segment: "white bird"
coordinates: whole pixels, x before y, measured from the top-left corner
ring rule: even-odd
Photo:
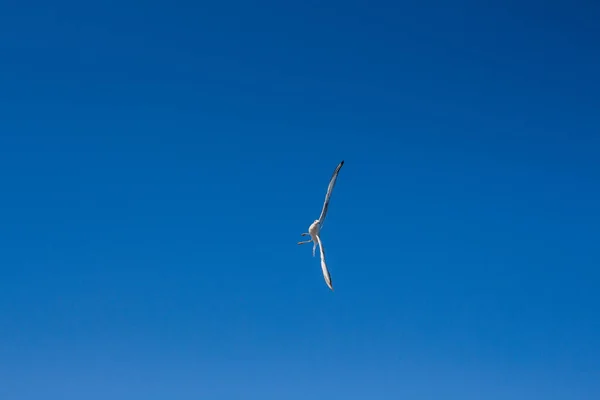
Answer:
[[[316,246],[319,245],[322,271],[326,283],[331,290],[333,290],[332,281],[326,265],[325,254],[322,241],[320,237],[320,231],[323,225],[324,220],[327,213],[331,195],[337,179],[338,174],[344,163],[343,159],[336,168],[330,180],[328,188],[320,217],[311,224],[308,229],[308,233],[302,233],[301,236],[305,236],[310,235],[311,239],[309,240],[297,242],[299,245],[313,242],[313,257],[315,256]]]

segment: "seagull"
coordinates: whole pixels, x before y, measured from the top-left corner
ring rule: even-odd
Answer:
[[[317,245],[319,246],[322,271],[327,286],[333,291],[332,281],[326,265],[325,254],[322,241],[320,237],[320,231],[323,225],[324,220],[327,213],[331,195],[337,179],[340,170],[344,163],[343,159],[336,168],[330,180],[328,188],[320,217],[311,224],[308,229],[308,233],[302,233],[301,236],[310,236],[312,239],[298,242],[298,245],[300,245],[313,242],[313,258],[315,255]]]

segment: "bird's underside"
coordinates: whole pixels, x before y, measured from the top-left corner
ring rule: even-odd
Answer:
[[[313,258],[316,254],[316,247],[319,246],[321,265],[323,274],[326,284],[332,291],[333,289],[332,281],[326,263],[325,253],[322,241],[320,236],[320,232],[327,212],[332,191],[337,179],[338,174],[345,161],[341,161],[336,168],[331,178],[326,195],[321,214],[319,218],[310,225],[307,233],[302,233],[301,236],[310,236],[309,240],[302,241],[298,242],[299,245],[313,242]]]

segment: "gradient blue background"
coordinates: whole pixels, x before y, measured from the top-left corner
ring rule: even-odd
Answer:
[[[600,112],[600,7],[597,2],[365,1],[242,2],[142,1],[12,1],[0,2],[0,396],[3,400],[188,399],[345,399],[572,400],[600,398]],[[295,244],[319,213],[329,177],[340,160],[345,159],[322,234],[336,291],[328,291],[310,247]]]

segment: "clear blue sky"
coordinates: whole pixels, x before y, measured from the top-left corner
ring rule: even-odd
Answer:
[[[600,399],[600,76],[600,7],[597,2],[365,1],[244,2],[140,1],[8,1],[0,4],[0,398],[8,400],[235,399],[575,400]],[[295,245],[319,213],[330,174],[340,160],[344,161],[322,235],[336,292],[329,291],[309,246]]]

